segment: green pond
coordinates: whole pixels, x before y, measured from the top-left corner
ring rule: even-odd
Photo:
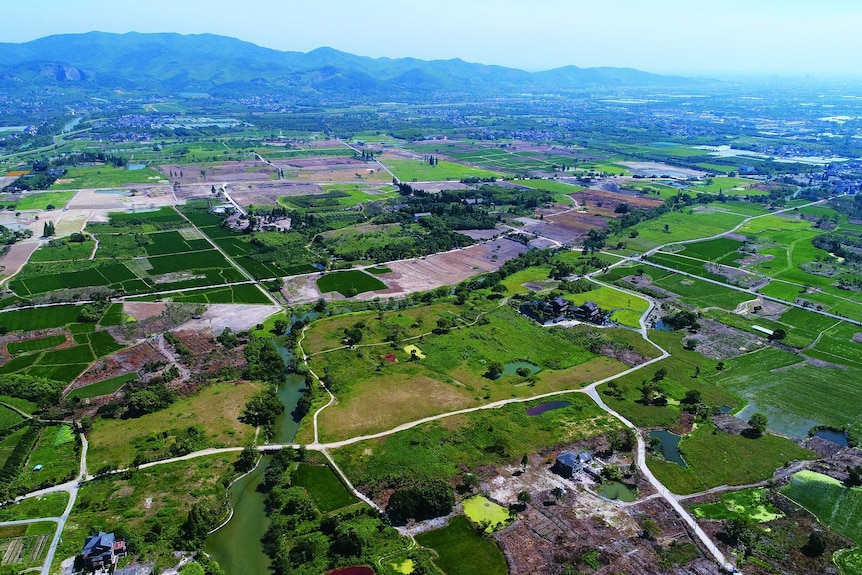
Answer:
[[[525,368],[529,369],[531,374],[534,374],[540,371],[542,369],[537,365],[533,364],[529,362],[521,361],[516,362],[510,362],[505,364],[501,376],[514,375],[519,368]]]
[[[621,482],[615,481],[611,481],[603,484],[601,488],[598,492],[600,495],[609,499],[622,501],[625,502],[634,502],[637,498],[637,493],[635,489]]]
[[[235,512],[229,522],[207,537],[204,550],[219,563],[226,575],[261,575],[269,573],[270,559],[263,552],[261,540],[269,525],[269,520],[264,512],[265,494],[258,492],[257,487],[262,482],[266,470],[272,458],[268,456],[263,458],[259,464],[252,472],[236,481],[230,488],[230,503]]]
[[[687,466],[681,455],[678,447],[682,436],[677,435],[665,430],[654,430],[649,432],[650,438],[656,438],[659,442],[657,449],[661,451],[667,461],[676,463],[685,469]]]

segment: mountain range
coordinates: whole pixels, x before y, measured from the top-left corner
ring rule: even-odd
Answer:
[[[92,32],[83,34],[54,35],[24,43],[0,43],[0,89],[16,91],[51,88],[158,93],[196,92],[222,96],[258,94],[266,92],[351,99],[472,95],[490,95],[571,92],[606,87],[669,87],[689,80],[652,74],[628,68],[581,68],[570,66],[534,73],[506,67],[469,63],[459,59],[426,61],[412,58],[374,58],[358,56],[325,47],[306,53],[273,50],[233,38],[209,34],[185,35],[170,33],[134,33],[119,34]]]

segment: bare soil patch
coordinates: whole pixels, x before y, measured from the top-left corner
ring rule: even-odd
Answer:
[[[66,389],[66,393],[74,389],[99,381],[126,374],[140,372],[147,363],[159,362],[164,360],[161,354],[148,342],[144,342],[129,348],[119,351],[98,361],[80,376]]]
[[[162,303],[134,302],[123,302],[123,311],[132,317],[137,321],[141,321],[158,316],[164,312],[167,308],[166,304]]]
[[[208,330],[215,334],[219,334],[227,327],[234,331],[241,331],[248,330],[261,323],[267,318],[281,310],[278,306],[243,304],[213,304],[208,306],[205,312],[197,319],[193,318],[182,324],[182,330]]]
[[[76,210],[102,210],[106,212],[134,210],[149,210],[175,204],[170,185],[162,184],[134,184],[134,188],[138,192],[132,196],[130,191],[122,194],[99,192],[94,189],[81,189],[67,205],[67,213]]]
[[[39,241],[26,241],[14,244],[10,247],[7,253],[0,258],[0,283],[4,283],[18,272],[27,262],[32,254],[39,246]]]

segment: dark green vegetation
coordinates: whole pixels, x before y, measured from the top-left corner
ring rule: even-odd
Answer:
[[[424,546],[433,549],[436,553],[434,561],[447,575],[504,575],[507,571],[506,561],[495,543],[477,532],[466,517],[460,515],[451,519],[446,527],[424,533],[417,537],[417,541]]]
[[[790,484],[781,492],[810,511],[822,522],[838,533],[862,546],[862,487],[848,487],[828,476],[808,471],[803,471],[794,475]]]
[[[323,513],[327,513],[341,509],[357,502],[355,498],[349,493],[340,480],[328,466],[304,464],[299,464],[296,470],[296,477],[293,483],[297,486],[305,488],[310,494],[317,508]]]

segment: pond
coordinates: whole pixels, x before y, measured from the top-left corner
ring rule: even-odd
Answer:
[[[127,164],[126,169],[130,171],[138,171],[142,170],[146,168],[146,164],[129,163],[131,164]]]
[[[655,330],[670,332],[674,330],[669,326],[664,324],[663,319],[659,319],[655,324]]]
[[[225,573],[232,575],[258,575],[268,573],[270,568],[270,559],[263,551],[261,540],[269,526],[269,520],[264,511],[265,494],[256,490],[263,479],[266,470],[272,458],[268,456],[263,458],[252,472],[236,481],[229,490],[230,503],[234,513],[229,522],[207,537],[204,548],[220,565]]]
[[[849,446],[848,436],[847,436],[846,432],[824,429],[822,429],[817,431],[814,435],[834,443],[845,447]]]
[[[502,376],[512,375],[516,373],[518,369],[525,368],[529,370],[531,375],[537,373],[542,369],[539,366],[529,362],[521,361],[516,362],[510,362],[505,364],[503,369]]]
[[[680,453],[678,447],[682,436],[677,435],[665,430],[654,430],[649,432],[650,438],[655,438],[659,440],[657,449],[662,452],[666,460],[672,462],[676,463],[685,469],[687,466]]]
[[[637,493],[635,488],[618,481],[611,481],[604,483],[598,493],[602,496],[613,500],[617,500],[625,502],[634,502],[637,498]]]
[[[535,406],[526,410],[526,413],[531,416],[537,416],[552,410],[560,409],[571,406],[571,402],[563,400],[556,400],[558,401],[545,402]]]
[[[720,407],[719,405],[719,409],[722,414],[727,414],[731,412],[733,408],[730,406],[725,405],[721,405]]]
[[[373,569],[367,566],[352,566],[350,567],[344,567],[331,571],[326,575],[376,575]]]

